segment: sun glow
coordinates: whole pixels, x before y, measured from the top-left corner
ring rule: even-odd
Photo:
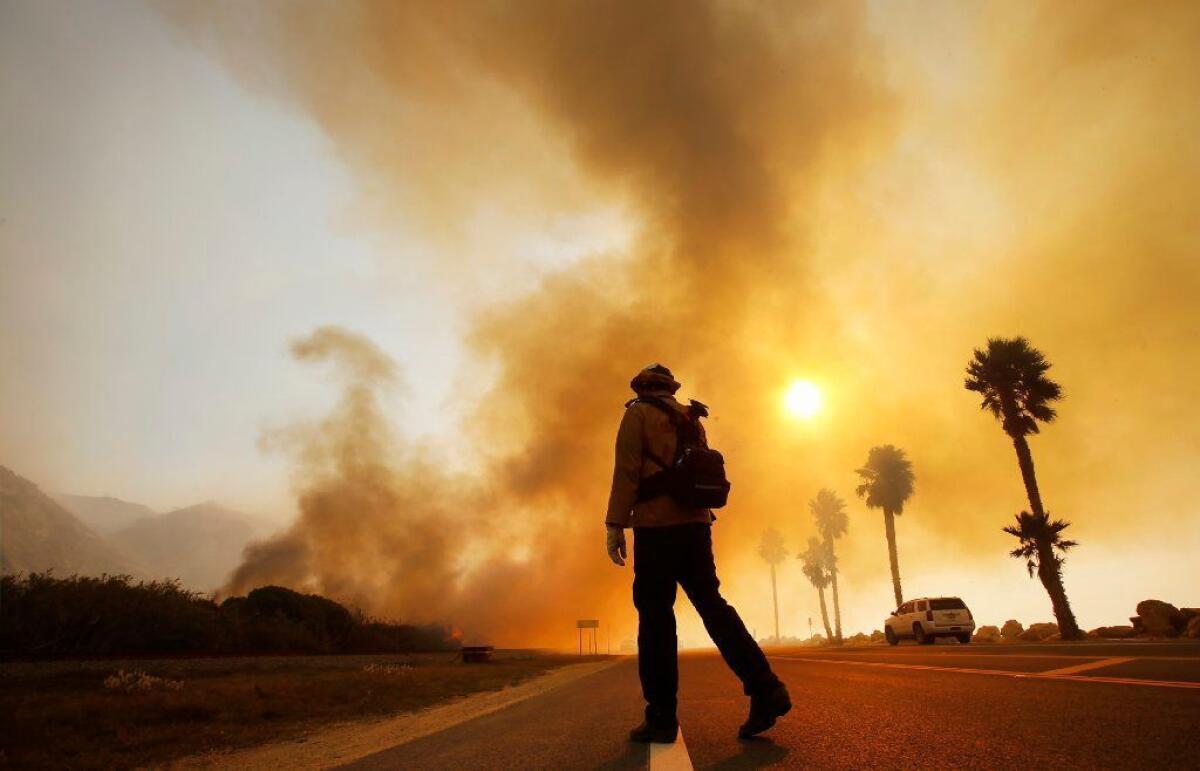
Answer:
[[[810,381],[804,380],[796,380],[790,384],[784,396],[784,406],[789,415],[796,418],[806,420],[813,418],[820,412],[822,405],[822,395],[817,385]]]

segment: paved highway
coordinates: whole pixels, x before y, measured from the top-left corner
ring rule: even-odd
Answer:
[[[736,681],[715,654],[688,654],[681,659],[680,745],[649,747],[628,744],[624,735],[640,719],[640,700],[634,659],[527,701],[360,760],[354,768],[475,768],[486,769],[822,767],[1117,768],[1200,767],[1200,645],[1179,643],[1048,644],[1044,645],[954,645],[780,650],[770,653],[773,666],[792,692],[795,709],[760,740],[739,741],[735,734],[748,706]]]

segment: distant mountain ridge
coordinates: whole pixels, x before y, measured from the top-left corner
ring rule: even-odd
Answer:
[[[134,560],[130,559],[31,482],[5,467],[0,466],[0,571],[6,574],[52,570],[62,577],[77,573],[86,575],[119,574],[144,575]]]
[[[208,502],[137,520],[111,535],[111,541],[122,551],[136,556],[155,577],[179,578],[186,587],[196,591],[209,592],[220,588],[240,562],[244,547],[259,534],[259,529],[247,515],[221,506],[214,502]]]
[[[0,465],[0,567],[6,573],[54,570],[58,576],[124,573],[139,579],[179,579],[186,589],[206,593],[220,588],[240,562],[245,545],[269,532],[268,523],[210,501],[160,514],[147,506],[111,497],[43,493],[35,484]]]
[[[159,513],[142,504],[129,502],[113,497],[106,496],[101,497],[65,494],[52,494],[51,497],[85,524],[101,535],[109,536],[131,525],[139,520],[155,516]]]

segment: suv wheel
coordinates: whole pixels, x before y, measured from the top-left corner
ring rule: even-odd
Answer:
[[[914,639],[921,645],[928,645],[934,643],[934,638],[926,633],[920,623],[914,623],[913,628]]]
[[[889,645],[894,646],[898,645],[899,640],[895,633],[890,626],[885,626],[885,635],[886,641]]]
[[[962,644],[969,644],[971,641],[971,637],[969,633],[958,634],[957,637],[958,641]]]

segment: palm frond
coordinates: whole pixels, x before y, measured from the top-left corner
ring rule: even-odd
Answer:
[[[1032,346],[1025,337],[1009,338],[989,338],[984,349],[975,349],[966,369],[967,376],[963,387],[983,395],[981,409],[987,409],[1002,422],[1005,431],[1014,436],[1039,433],[1039,423],[1051,423],[1057,415],[1051,403],[1062,398],[1062,387],[1045,375],[1051,366],[1042,353]]]
[[[827,542],[840,537],[847,531],[849,521],[845,501],[832,490],[823,487],[809,503],[809,508],[818,530]]]
[[[865,498],[866,505],[871,508],[881,508],[896,514],[902,514],[904,503],[913,495],[915,478],[911,463],[902,449],[889,444],[872,447],[869,451],[867,461],[864,466],[855,471],[865,481],[856,488],[856,495]]]
[[[831,579],[828,563],[828,554],[827,550],[821,541],[814,537],[810,537],[805,551],[796,556],[802,561],[802,571],[806,577],[815,588],[822,589],[829,585]]]
[[[774,528],[770,527],[763,532],[758,551],[763,560],[772,565],[780,563],[787,555],[782,535]]]

